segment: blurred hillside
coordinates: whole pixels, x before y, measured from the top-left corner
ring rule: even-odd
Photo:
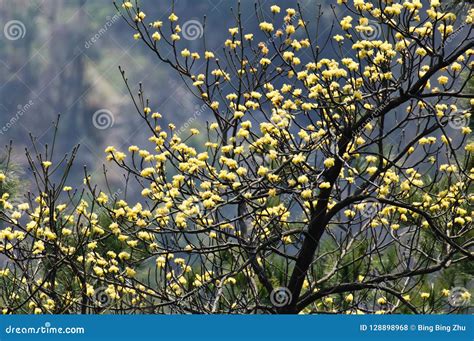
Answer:
[[[132,38],[132,31],[117,13],[111,1],[63,0],[0,0],[1,35],[0,56],[0,137],[2,145],[14,140],[15,160],[24,165],[24,147],[29,145],[29,132],[38,137],[40,144],[50,142],[52,122],[61,113],[61,122],[57,158],[68,151],[76,144],[82,144],[73,175],[75,179],[70,182],[79,181],[83,174],[82,165],[86,165],[90,171],[101,170],[104,159],[104,147],[113,144],[120,148],[132,143],[139,144],[147,139],[147,133],[134,109],[126,88],[118,69],[119,64],[126,71],[133,92],[137,92],[138,84],[142,82],[153,109],[162,113],[166,119],[175,122],[185,122],[192,117],[198,117],[190,125],[204,124],[209,114],[198,105],[177,76],[165,65],[159,63],[153,53]],[[206,15],[206,47],[219,55],[222,51],[222,45],[228,34],[226,28],[235,25],[230,7],[238,2],[219,0],[177,0],[174,10],[183,22],[194,20],[201,22]],[[151,1],[143,0],[141,5],[148,17],[157,20],[166,20],[171,10],[171,1]],[[258,25],[254,12],[254,1],[244,0],[242,4],[243,17],[253,29]],[[182,41],[183,48],[202,49],[203,41],[198,31],[195,36]],[[310,16],[316,14],[317,5],[326,1],[305,0],[300,2],[308,14],[307,20],[311,20]],[[295,6],[295,1],[260,1],[264,7],[276,3],[284,7]],[[327,9],[327,24],[323,25],[329,31],[332,18],[331,10]]]

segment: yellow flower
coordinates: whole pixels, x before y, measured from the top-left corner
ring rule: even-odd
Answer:
[[[45,248],[43,241],[39,240],[37,241],[35,241],[33,245],[33,253],[34,255],[39,254],[43,252]]]
[[[127,267],[126,267],[125,271],[127,276],[130,277],[134,277],[136,275],[136,271],[134,269]]]
[[[295,55],[293,52],[289,51],[285,51],[283,54],[283,59],[287,61],[291,61]]]
[[[417,54],[421,56],[425,56],[427,53],[426,49],[422,48],[418,48],[416,51],[416,55]]]
[[[465,302],[470,302],[471,296],[470,291],[469,293],[466,289],[466,291],[464,291],[461,295],[462,300]]]
[[[331,188],[331,184],[328,182],[324,182],[320,184],[319,187],[321,189],[327,189]]]
[[[236,171],[236,173],[240,176],[245,176],[247,173],[247,169],[243,167],[239,167]]]
[[[122,161],[126,158],[126,154],[122,152],[116,152],[114,155],[116,160],[118,161]]]
[[[91,242],[87,244],[88,249],[93,250],[96,248],[97,248],[97,241],[93,241],[95,242]]]
[[[348,16],[344,17],[340,24],[341,24],[341,28],[344,30],[347,30],[352,27],[351,21],[353,20],[352,17]]]
[[[146,16],[146,14],[145,13],[141,11],[141,12],[138,13],[135,19],[137,20],[135,21],[142,21]]]
[[[421,298],[424,299],[428,299],[430,297],[430,293],[426,292],[422,292],[420,295]]]
[[[265,166],[260,166],[257,172],[258,175],[261,176],[265,176],[268,172],[268,168],[264,167]]]
[[[42,164],[45,169],[49,168],[52,164],[52,162],[50,161],[43,161]]]
[[[438,82],[440,85],[444,85],[448,83],[449,79],[449,78],[445,76],[441,76],[439,77],[438,78]]]
[[[29,204],[27,203],[24,203],[20,204],[17,206],[20,211],[25,211],[29,209]]]
[[[302,153],[300,153],[298,154],[294,156],[293,155],[292,162],[294,164],[299,164],[305,162],[306,158]]]
[[[237,32],[239,31],[237,27],[233,27],[235,28],[229,28],[229,30],[228,30],[231,35],[234,36],[239,33]]]
[[[353,211],[348,209],[344,211],[344,215],[348,218],[352,218],[357,214]]]
[[[304,279],[302,287],[304,289],[308,289],[310,286],[310,284],[308,280],[306,279]]]
[[[259,24],[259,26],[262,31],[270,33],[271,32],[275,29],[274,28],[273,24],[267,22],[263,22]]]
[[[121,260],[127,260],[131,258],[129,257],[131,257],[129,253],[125,251],[123,251],[118,254],[118,258]]]
[[[238,133],[237,131],[237,136],[241,138],[248,138],[250,134],[248,130],[244,129],[239,129]]]
[[[165,268],[166,262],[166,258],[163,256],[158,256],[156,260],[156,264],[158,268]]]
[[[234,116],[235,119],[238,119],[243,117],[244,116],[244,112],[240,111],[235,111],[233,116]]]
[[[237,280],[233,277],[229,277],[224,280],[224,284],[229,284],[233,285],[236,284]]]
[[[345,299],[346,302],[350,303],[352,302],[354,298],[353,294],[350,294],[346,296]]]
[[[387,303],[386,298],[382,297],[380,297],[377,301],[378,304],[381,305],[385,305]]]
[[[104,271],[101,267],[97,266],[94,266],[93,269],[94,273],[98,276],[100,277],[104,276]]]
[[[297,178],[298,183],[303,184],[305,184],[309,182],[309,178],[305,175],[302,175]]]
[[[214,55],[215,54],[209,51],[205,51],[205,59],[211,59],[215,57]]]
[[[333,299],[332,297],[326,297],[324,300],[325,303],[328,304],[332,304],[334,300]]]
[[[312,196],[312,191],[311,189],[307,189],[301,192],[301,197],[304,199],[310,199]]]
[[[270,8],[272,13],[276,13],[274,14],[280,13],[281,10],[279,6],[275,5],[272,5]]]
[[[154,32],[152,35],[152,39],[155,41],[157,41],[161,40],[161,36],[159,32]]]
[[[151,167],[150,167],[143,169],[140,173],[142,177],[148,177],[152,175],[154,172],[155,174],[155,169]]]
[[[175,22],[179,19],[177,15],[176,17],[176,14],[172,13],[171,14],[168,18],[171,22]]]
[[[2,172],[0,172],[0,182],[2,182],[6,180],[6,175]]]
[[[107,153],[112,153],[117,149],[113,146],[110,146],[106,147],[106,148],[104,152]]]
[[[335,159],[333,158],[329,158],[324,161],[324,165],[326,168],[330,168],[334,166],[335,164]]]

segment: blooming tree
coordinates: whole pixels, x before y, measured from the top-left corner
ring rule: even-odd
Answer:
[[[469,117],[474,98],[466,86],[472,75],[474,9],[447,5],[436,1],[339,1],[334,13],[338,25],[328,37],[318,35],[321,11],[313,25],[305,17],[314,15],[299,8],[256,7],[257,31],[245,30],[239,7],[223,51],[189,51],[180,41],[183,34],[178,14],[170,13],[167,24],[149,19],[136,3],[124,2],[117,8],[134,31],[134,38],[145,43],[161,62],[176,71],[199,101],[214,115],[203,133],[194,128],[179,135],[175,124],[167,124],[162,115],[151,107],[143,89],[130,95],[150,135],[148,146],[129,146],[127,151],[110,145],[106,150],[106,159],[123,170],[131,188],[140,188],[142,199],[137,202],[118,198],[95,186],[87,173],[83,191],[66,186],[66,176],[72,164],[72,158],[53,163],[49,151],[29,158],[40,193],[15,207],[4,194],[0,251],[9,261],[0,273],[1,303],[4,313],[30,312],[191,313],[423,313],[464,311],[471,294],[455,278],[446,287],[435,283],[437,278],[468,264],[473,258],[473,217],[474,143],[470,138]],[[53,175],[61,180],[55,185]]]

